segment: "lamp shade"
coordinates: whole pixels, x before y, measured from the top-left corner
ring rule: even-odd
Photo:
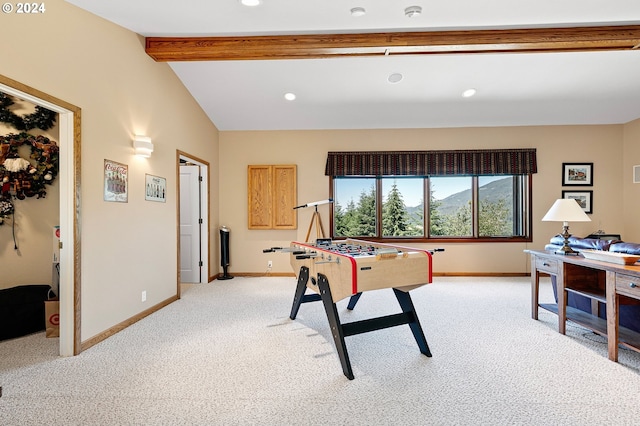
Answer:
[[[542,221],[574,222],[587,222],[591,220],[583,210],[575,199],[557,199],[549,210],[542,219]]]

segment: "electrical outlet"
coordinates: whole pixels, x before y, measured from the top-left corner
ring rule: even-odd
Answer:
[[[142,291],[141,297],[141,301],[144,302],[146,301],[147,296],[146,291]]]
[[[271,269],[273,265],[272,266],[272,262],[270,259],[268,262],[268,268]]]

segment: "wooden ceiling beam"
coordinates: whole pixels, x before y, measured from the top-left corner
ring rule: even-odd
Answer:
[[[640,25],[606,26],[552,28],[446,31],[368,33],[346,34],[319,34],[221,37],[146,37],[146,54],[159,62],[186,61],[270,60],[275,59],[305,59],[337,57],[391,55],[402,54],[492,53],[510,53],[619,50],[640,49]]]

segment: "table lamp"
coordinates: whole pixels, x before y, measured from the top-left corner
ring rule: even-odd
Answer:
[[[542,219],[542,221],[554,221],[563,222],[563,231],[561,235],[564,239],[564,243],[562,248],[555,253],[559,254],[563,254],[567,255],[572,254],[578,254],[578,252],[572,249],[569,245],[569,238],[572,234],[569,234],[569,226],[568,222],[587,222],[591,220],[586,214],[575,199],[557,199],[549,210]]]

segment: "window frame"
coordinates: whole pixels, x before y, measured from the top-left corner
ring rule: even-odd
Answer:
[[[513,203],[515,209],[523,209],[517,214],[514,210],[514,217],[519,217],[524,235],[514,236],[479,236],[479,225],[478,221],[479,207],[479,176],[500,176],[498,175],[472,175],[472,236],[459,237],[455,236],[444,236],[432,237],[428,236],[430,225],[430,219],[428,203],[430,199],[430,185],[428,176],[329,176],[329,190],[330,198],[334,199],[334,179],[364,178],[375,179],[376,201],[376,237],[360,237],[372,241],[394,243],[398,242],[427,243],[515,243],[532,242],[532,210],[533,174],[522,175],[521,183],[522,187],[518,189],[514,187],[514,197],[522,198]],[[423,178],[423,205],[424,225],[425,235],[420,237],[384,237],[382,227],[382,180],[391,178]],[[330,210],[330,235],[332,239],[339,240],[348,238],[334,235],[334,206]],[[455,174],[441,177],[455,177]]]

